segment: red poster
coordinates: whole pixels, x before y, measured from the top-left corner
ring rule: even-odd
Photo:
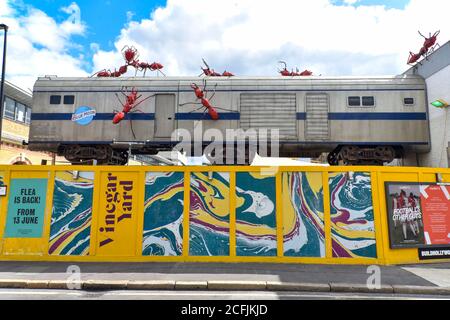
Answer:
[[[423,213],[425,240],[427,245],[446,245],[450,244],[450,186],[429,185],[431,186],[423,185],[421,187],[421,204]]]

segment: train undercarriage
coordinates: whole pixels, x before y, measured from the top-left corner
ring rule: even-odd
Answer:
[[[60,146],[58,150],[58,156],[64,156],[71,164],[90,164],[95,163],[99,165],[126,165],[130,155],[155,155],[161,151],[173,151],[172,147],[164,146],[116,147],[107,144],[103,145],[74,145]],[[341,165],[346,166],[368,165],[369,166],[382,166],[387,163],[391,163],[394,159],[402,157],[403,151],[402,147],[384,146],[347,146],[339,146],[329,153],[327,157],[328,163],[333,166]],[[236,145],[230,146],[217,146],[213,147],[204,145],[201,149],[201,154],[197,154],[199,150],[190,149],[187,155],[200,156],[204,154],[211,164],[216,165],[247,165],[251,164],[258,148],[248,146],[244,148],[240,148]],[[290,150],[286,150],[276,154],[270,154],[270,147],[264,154],[258,153],[263,156],[288,157],[294,158],[304,157],[317,158],[322,152],[307,150],[302,151]],[[186,152],[186,147],[178,151]]]

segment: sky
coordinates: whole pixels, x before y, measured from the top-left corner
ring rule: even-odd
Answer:
[[[392,75],[404,72],[408,67],[406,63],[410,51],[418,52],[423,42],[417,31],[427,34],[440,30],[438,41],[442,45],[450,38],[449,7],[448,0],[242,0],[36,0],[0,0],[0,22],[9,25],[6,74],[8,80],[25,89],[31,90],[37,77],[46,75],[69,76],[90,76],[98,70],[119,68],[124,62],[121,51],[125,45],[134,46],[141,52],[139,59],[150,63],[157,61],[164,65],[163,71],[170,76],[198,76],[203,57],[217,72],[230,71],[237,75],[275,76],[280,66],[277,61],[286,61],[289,69],[311,70],[317,75],[343,76],[350,75]],[[0,50],[3,45],[3,35],[0,31]]]

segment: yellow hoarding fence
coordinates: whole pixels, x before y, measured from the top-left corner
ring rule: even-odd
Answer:
[[[0,260],[58,261],[165,262],[253,262],[335,264],[397,264],[450,261],[450,183],[450,169],[382,167],[157,167],[135,166],[120,167],[98,166],[0,166],[0,250]]]

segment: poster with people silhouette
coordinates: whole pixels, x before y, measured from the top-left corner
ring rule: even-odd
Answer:
[[[397,248],[419,247],[425,245],[423,214],[421,203],[421,198],[420,185],[408,183],[401,184],[397,183],[386,183],[388,217],[390,236],[390,248]]]
[[[450,243],[450,185],[442,184],[406,183],[394,183],[386,182],[386,189],[390,242],[391,248],[425,247],[448,246]]]

